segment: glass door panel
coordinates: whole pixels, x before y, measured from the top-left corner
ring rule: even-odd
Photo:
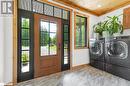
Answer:
[[[57,42],[56,39],[57,41],[57,37],[56,33],[50,33],[50,55],[56,55],[57,53]]]
[[[40,20],[41,24],[40,28],[41,26],[40,33],[40,49],[41,53],[40,51],[41,55],[42,56],[57,55],[57,24],[52,22],[41,20],[41,22]]]

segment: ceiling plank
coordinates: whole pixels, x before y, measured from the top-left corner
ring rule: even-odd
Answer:
[[[53,1],[66,5],[75,9],[77,9],[85,12],[90,13],[97,16],[100,16],[113,11],[120,8],[130,4],[130,0],[119,1],[117,0],[115,1],[111,0],[107,2],[106,0],[104,3],[104,0],[103,1],[101,0],[95,0],[90,2],[94,2],[96,1],[98,2],[93,5],[96,6],[97,6],[99,2],[101,3],[101,1],[104,6],[99,8],[97,7],[97,9],[95,10],[90,9],[92,8],[90,5],[91,8],[84,7],[81,5],[77,5],[82,1],[80,0],[81,1],[76,0],[78,1],[68,0],[53,0]],[[81,0],[84,1],[88,1],[86,0]],[[83,2],[86,3],[88,2]]]
[[[97,13],[90,10],[77,5],[67,0],[66,1],[58,0],[52,0],[54,1],[68,6],[81,11],[89,13],[94,15],[99,16]]]
[[[105,14],[109,13],[113,11],[121,8],[130,4],[130,1],[129,1],[125,3],[124,3],[113,8],[109,9],[105,11],[98,15],[100,15],[101,16]]]

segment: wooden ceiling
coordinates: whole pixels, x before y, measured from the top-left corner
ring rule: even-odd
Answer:
[[[85,11],[83,12],[88,12],[95,15],[99,16],[112,11],[127,5],[130,4],[130,0],[52,0],[63,4],[64,4],[77,9],[80,10]]]

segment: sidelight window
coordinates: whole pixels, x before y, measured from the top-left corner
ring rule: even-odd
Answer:
[[[62,33],[64,33],[63,38],[64,36],[64,64],[68,64],[69,62],[69,25],[65,24],[64,23],[64,27],[62,28],[64,28],[64,32]]]
[[[21,28],[21,46],[22,44],[21,53],[21,70],[24,74],[24,72],[29,72],[29,65],[30,51],[30,36],[29,38],[30,33],[30,29],[29,22],[30,22],[28,18],[22,18],[21,21],[22,28],[21,26],[22,30]]]

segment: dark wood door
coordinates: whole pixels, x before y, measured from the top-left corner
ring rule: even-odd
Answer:
[[[43,15],[38,14],[34,14],[34,40],[35,40],[34,44],[35,42],[34,51],[35,56],[34,59],[35,72],[34,76],[37,77],[46,75],[58,72],[62,71],[61,70],[61,43],[62,45],[61,36],[61,19],[51,17]]]

